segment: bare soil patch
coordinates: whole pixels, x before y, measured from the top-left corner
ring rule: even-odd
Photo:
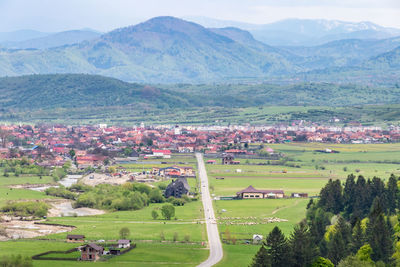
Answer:
[[[106,211],[96,209],[88,208],[78,208],[74,209],[72,206],[72,201],[66,200],[61,200],[57,199],[55,200],[48,200],[47,203],[48,203],[52,206],[48,212],[48,217],[52,217],[73,216],[87,216],[104,214],[105,212]]]
[[[36,224],[34,223],[40,221],[22,221],[15,218],[8,218],[2,222],[2,226],[5,230],[0,237],[0,241],[4,241],[12,239],[28,238],[32,238],[57,233],[67,232],[72,231],[75,227],[60,226],[56,225]]]

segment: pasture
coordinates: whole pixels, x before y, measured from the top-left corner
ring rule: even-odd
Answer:
[[[53,217],[48,219],[48,223],[55,223],[75,226],[76,228],[70,234],[84,234],[88,240],[101,240],[99,239],[109,240],[118,239],[119,235],[119,230],[123,227],[127,227],[130,231],[129,239],[134,240],[154,240],[161,241],[161,232],[165,236],[165,240],[173,240],[174,233],[178,233],[178,241],[183,241],[185,236],[189,236],[190,241],[200,242],[206,240],[205,226],[201,222],[203,213],[201,201],[194,201],[181,206],[175,206],[175,216],[170,220],[163,220],[160,209],[163,203],[159,204],[154,203],[140,210],[132,211],[122,211],[112,212],[101,215],[81,217]],[[47,235],[48,238],[61,240],[65,239],[66,233]],[[152,218],[151,213],[153,209],[157,210],[160,217],[154,221]]]
[[[195,266],[208,257],[208,250],[197,244],[166,243],[152,242],[137,242],[137,247],[126,254],[116,257],[104,262],[98,261],[95,266],[149,266]],[[51,250],[58,250],[62,251],[76,247],[81,244],[77,243],[74,244],[62,242],[53,242],[34,240],[24,240],[20,241],[14,241],[0,242],[0,256],[11,254],[15,252],[24,256],[30,256]],[[47,266],[82,266],[93,265],[93,262],[69,261],[60,261],[38,260],[33,260],[33,266]]]
[[[48,196],[43,193],[27,189],[20,189],[10,188],[9,186],[13,185],[30,184],[42,184],[53,183],[52,177],[48,176],[44,176],[41,178],[38,176],[12,176],[6,177],[2,175],[0,178],[0,206],[3,206],[7,201],[12,200],[16,201],[20,200],[24,200],[47,199],[55,197]]]
[[[235,196],[237,192],[251,185],[257,189],[283,189],[287,197],[293,192],[302,193],[307,193],[311,196],[319,194],[321,188],[331,179],[340,179],[343,183],[349,174],[362,175],[366,178],[380,177],[387,180],[391,174],[400,175],[400,144],[333,144],[311,143],[293,143],[284,144],[264,144],[264,147],[271,147],[275,152],[283,155],[283,159],[279,160],[235,158],[242,163],[238,165],[220,165],[220,159],[217,159],[217,165],[206,165],[211,192],[216,196]],[[266,237],[273,227],[278,226],[288,238],[293,230],[293,226],[305,218],[307,204],[309,199],[298,198],[294,199],[266,199],[232,200],[214,200],[214,205],[221,235],[225,238],[227,229],[231,239],[235,240],[236,244],[224,244],[224,259],[216,266],[231,266],[232,262],[236,262],[238,266],[248,266],[259,247],[258,245],[243,244],[244,239],[251,239],[253,234],[260,234]],[[276,217],[288,221],[274,222],[265,224],[264,218]],[[315,150],[334,149],[340,153],[322,153]],[[250,147],[258,147],[260,144],[251,144]]]

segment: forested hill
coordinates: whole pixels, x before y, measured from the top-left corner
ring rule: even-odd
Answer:
[[[3,110],[8,108],[29,109],[44,109],[64,107],[64,108],[85,107],[110,106],[138,105],[140,108],[147,107],[151,108],[176,107],[182,107],[190,105],[185,97],[179,96],[183,94],[155,87],[128,83],[112,78],[94,75],[76,74],[54,74],[52,75],[31,75],[25,76],[0,78],[0,105]]]
[[[145,85],[125,82],[112,78],[94,75],[78,74],[50,74],[48,75],[34,75],[0,78],[0,107],[5,111],[14,109],[33,110],[44,109],[67,108],[105,107],[116,106],[129,106],[139,110],[156,110],[164,108],[185,109],[199,107],[249,107],[271,105],[296,106],[348,106],[366,104],[384,104],[400,102],[400,87],[367,87],[352,85],[341,85],[325,83],[304,83],[292,85],[252,84],[208,84],[194,85],[186,84],[164,85]]]

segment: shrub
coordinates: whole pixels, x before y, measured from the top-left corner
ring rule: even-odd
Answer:
[[[328,259],[322,257],[318,257],[313,263],[311,266],[312,267],[334,267],[334,264]]]
[[[29,257],[23,257],[20,255],[12,255],[10,256],[3,256],[0,260],[0,266],[13,267],[29,267],[33,266],[32,259]]]
[[[184,195],[180,198],[182,199],[186,202],[191,202],[191,198],[189,196],[185,195]]]
[[[188,234],[187,233],[184,237],[184,241],[186,242],[190,242],[190,235]]]
[[[160,190],[165,190],[167,186],[164,184],[159,184],[158,187]]]
[[[165,235],[163,231],[161,231],[160,234],[160,240],[163,241],[165,240]]]
[[[162,206],[161,211],[162,215],[166,220],[170,220],[174,215],[175,217],[175,209],[173,205],[169,204],[166,204]]]
[[[65,198],[68,199],[72,199],[72,200],[76,199],[77,195],[74,193],[66,189],[64,188],[66,187],[60,187],[58,188],[52,187],[45,190],[46,195],[48,195]]]
[[[165,202],[165,199],[160,190],[156,188],[155,188],[151,190],[149,194],[149,198],[151,203],[161,203]]]
[[[25,202],[15,202],[9,203],[2,207],[1,211],[10,213],[16,216],[25,216],[42,217],[46,216],[49,208],[49,205],[43,202],[27,201]]]
[[[173,236],[173,240],[174,242],[178,241],[178,233],[176,232],[174,232]]]
[[[187,202],[185,200],[176,198],[176,199],[173,200],[172,203],[174,206],[185,206],[183,205]]]
[[[171,196],[167,199],[167,202],[172,203],[175,199],[175,197]]]
[[[157,219],[159,215],[157,211],[156,210],[152,210],[152,213],[151,214],[153,219],[156,220]]]

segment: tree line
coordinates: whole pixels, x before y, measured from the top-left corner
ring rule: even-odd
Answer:
[[[400,266],[400,217],[397,213],[400,209],[399,178],[394,175],[390,176],[387,183],[377,177],[367,180],[361,175],[356,177],[350,174],[343,185],[339,180],[331,180],[321,189],[318,201],[311,199],[307,206],[306,218],[295,227],[288,239],[277,226],[269,233],[258,252],[254,257],[251,266],[255,267],[272,266],[293,266],[298,267],[313,266]]]

